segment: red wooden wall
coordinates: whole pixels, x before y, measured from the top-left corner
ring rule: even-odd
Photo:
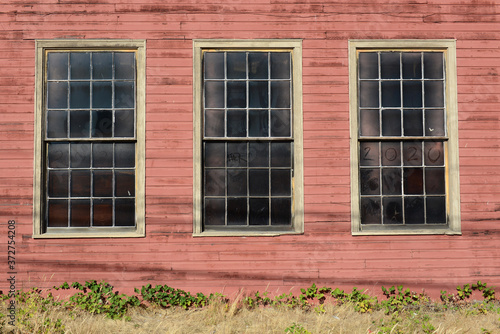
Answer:
[[[168,285],[193,291],[233,291],[238,288],[287,291],[292,287],[303,287],[311,284],[378,289],[379,285],[403,284],[416,289],[424,288],[435,291],[478,280],[500,286],[500,136],[500,5],[497,1],[417,0],[141,0],[78,0],[4,0],[0,6],[0,243],[0,270],[7,271],[7,220],[17,221],[16,255],[18,288],[49,287],[65,281],[106,280],[125,292],[148,283]],[[72,239],[66,240],[32,239],[32,226],[35,40],[56,38],[127,38],[147,40],[146,153],[146,238],[124,239]],[[266,237],[192,237],[193,134],[192,129],[192,40],[203,38],[251,39],[260,38],[303,38],[304,169],[305,177],[305,235]],[[348,66],[347,47],[349,39],[413,39],[457,39],[459,129],[462,236],[350,236],[350,222]],[[0,279],[0,290],[7,287],[6,279]]]

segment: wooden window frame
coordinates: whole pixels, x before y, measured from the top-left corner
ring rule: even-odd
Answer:
[[[68,39],[66,40],[35,40],[36,53],[35,58],[36,63],[35,78],[35,95],[34,178],[33,211],[33,238],[64,238],[145,237],[145,86],[145,70],[146,40],[78,40]],[[135,199],[136,203],[135,214],[135,227],[98,227],[88,228],[84,227],[56,228],[47,231],[43,217],[45,192],[44,177],[45,151],[43,147],[45,142],[45,96],[46,54],[48,50],[75,51],[132,51],[136,53],[136,132],[135,175]]]
[[[351,170],[351,229],[352,235],[386,235],[425,234],[440,234],[461,235],[460,210],[459,174],[458,133],[457,88],[456,55],[456,40],[350,40],[348,44],[349,54],[349,84],[350,106],[350,148]],[[366,224],[362,226],[360,215],[359,143],[358,104],[358,51],[427,51],[443,51],[445,59],[445,105],[447,137],[446,146],[445,170],[446,188],[445,194],[446,202],[446,213],[447,223],[440,226],[408,225],[372,225]]]

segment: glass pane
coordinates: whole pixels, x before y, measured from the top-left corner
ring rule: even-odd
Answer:
[[[271,52],[271,79],[291,79],[290,72],[291,74],[290,59],[290,53],[286,52]]]
[[[204,66],[205,74],[205,79],[224,79],[224,53],[220,52],[207,52],[204,54],[205,68]]]
[[[48,200],[48,227],[68,227],[68,200]]]
[[[421,81],[403,81],[403,107],[422,107],[422,85]]]
[[[249,84],[249,108],[268,108],[268,82],[264,81],[250,81]]]
[[[205,108],[225,108],[224,101],[224,82],[220,81],[213,82],[205,82]]]
[[[378,79],[378,54],[374,52],[360,52],[359,55],[359,79]]]
[[[114,100],[115,108],[135,108],[135,97],[134,82],[115,82],[115,98]]]
[[[422,147],[421,142],[414,142],[408,141],[410,142],[404,142],[403,145],[403,161],[405,166],[422,166]]]
[[[290,108],[291,104],[290,97],[290,81],[279,81],[277,82],[271,82],[271,108]]]
[[[205,196],[224,196],[226,187],[225,178],[225,169],[205,169]]]
[[[269,144],[267,143],[249,142],[249,160],[248,165],[251,167],[269,167]]]
[[[204,208],[204,223],[206,226],[215,225],[225,225],[225,203],[224,199],[205,199]]]
[[[225,143],[205,143],[205,159],[204,159],[206,167],[224,167],[226,158],[225,149]]]
[[[247,142],[240,143],[236,142],[237,143],[227,143],[227,167],[247,167]]]
[[[360,136],[380,136],[379,111],[375,109],[370,109],[366,110],[360,110]]]
[[[112,82],[93,82],[93,89],[92,104],[93,108],[112,108]]]
[[[402,197],[384,197],[383,200],[383,205],[384,209],[383,216],[383,224],[403,224],[403,218]]]
[[[134,116],[134,110],[116,110],[115,113],[114,137],[134,137],[134,128],[135,123]]]
[[[283,170],[271,169],[271,196],[291,196],[291,170]]]
[[[56,109],[60,108],[63,109],[67,108],[68,104],[68,86],[67,82],[48,82],[47,84],[48,108],[52,109]]]
[[[135,226],[135,199],[115,199],[115,226]]]
[[[422,110],[410,109],[404,109],[403,112],[403,126],[404,136],[423,136],[423,129]]]
[[[92,66],[93,79],[97,80],[104,79],[112,79],[112,53],[108,52],[99,52],[97,53],[92,53],[92,62],[93,68]]]
[[[69,175],[68,171],[50,170],[48,178],[48,197],[68,197],[69,192],[68,191],[68,175]]]
[[[400,166],[401,164],[401,154],[400,143],[398,142],[383,142],[381,143],[382,155],[382,165],[387,166]]]
[[[381,81],[382,99],[382,107],[401,107],[401,102],[400,81]]]
[[[368,169],[362,168],[364,169],[360,169],[360,189],[361,195],[380,195],[380,186],[379,173],[380,173],[379,169]]]
[[[91,177],[90,170],[72,170],[71,173],[71,197],[89,197],[90,195],[91,181]]]
[[[444,107],[444,98],[443,81],[424,81],[425,107]]]
[[[90,112],[86,110],[70,110],[70,137],[77,138],[88,138],[90,135]]]
[[[242,137],[246,136],[246,110],[227,110],[227,137]]]
[[[115,143],[115,167],[135,167],[135,143]]]
[[[444,164],[444,151],[443,142],[425,142],[424,145],[424,159],[425,165],[430,166],[443,166]]]
[[[401,169],[397,168],[383,168],[382,171],[382,195],[401,195]]]
[[[247,202],[246,198],[228,198],[227,219],[227,225],[247,225]]]
[[[63,143],[48,143],[48,166],[51,168],[65,168],[69,167],[69,144]]]
[[[266,169],[259,170],[258,168],[253,170],[249,170],[249,196],[269,196],[269,171]]]
[[[131,52],[114,52],[115,62],[115,79],[134,79],[135,75],[135,54]]]
[[[425,224],[424,209],[424,201],[423,197],[404,197],[405,209],[405,224]]]
[[[401,136],[401,111],[397,109],[387,109],[382,111],[382,136]]]
[[[411,52],[402,52],[403,75],[403,79],[422,79],[421,62],[421,53]]]
[[[92,137],[112,137],[112,128],[113,124],[112,111],[110,110],[102,110],[98,111],[92,111],[92,124],[91,133]]]
[[[71,212],[70,227],[86,227],[90,226],[90,211],[91,213],[90,204],[90,200],[71,200]]]
[[[67,111],[48,111],[47,116],[47,138],[67,138],[68,120]]]
[[[269,136],[268,121],[268,110],[249,110],[249,137],[265,137]]]
[[[248,55],[248,63],[249,79],[268,79],[268,52],[250,52]]]
[[[227,196],[247,196],[247,169],[227,169]]]
[[[113,226],[113,207],[112,200],[102,199],[94,199],[93,202],[93,226]]]
[[[425,184],[426,194],[430,194],[443,195],[445,194],[445,168],[425,168]]]
[[[93,170],[93,196],[98,197],[113,197],[113,174],[112,170]]]
[[[68,53],[49,52],[47,56],[47,76],[48,80],[68,80]]]
[[[271,145],[271,167],[291,167],[291,144],[287,142],[283,143],[277,142],[273,142]]]
[[[291,198],[271,198],[271,225],[291,225],[292,216],[291,211]]]
[[[93,152],[92,157],[92,167],[113,167],[113,144],[109,143],[94,143],[92,147]]]
[[[379,143],[373,142],[361,142],[360,145],[360,165],[363,166],[378,166],[379,164]]]
[[[74,109],[81,108],[90,108],[90,82],[70,82],[70,108]]]
[[[445,127],[444,114],[444,110],[440,109],[426,109],[425,112],[425,136],[445,136]]]
[[[250,202],[250,206],[249,225],[269,225],[269,199],[252,198],[248,201]]]
[[[71,79],[90,79],[90,53],[77,53],[70,53],[70,73]]]
[[[224,137],[224,110],[205,110],[205,137]]]
[[[372,107],[379,108],[379,83],[375,81],[359,81],[359,91],[360,107]]]
[[[227,79],[246,79],[246,53],[242,52],[227,52],[226,56],[227,58]]]
[[[381,224],[381,203],[379,197],[372,198],[362,197],[361,199],[360,208],[361,224]]]
[[[423,194],[423,168],[404,168],[404,194]]]
[[[443,53],[439,52],[424,52],[424,78],[429,79],[443,79],[443,71],[444,67],[443,60]]]
[[[428,224],[446,224],[446,203],[444,195],[443,197],[426,197],[426,218]]]
[[[88,143],[70,143],[70,166],[73,168],[86,168],[90,167],[90,155],[91,145]]]
[[[115,170],[115,196],[120,197],[135,197],[135,172],[130,170]]]
[[[381,66],[381,79],[400,79],[400,52],[381,52],[380,56]]]
[[[246,108],[246,83],[237,81],[227,81],[227,108]]]
[[[291,116],[290,118],[291,113],[289,109],[284,109],[280,110],[271,110],[271,137],[291,137]]]

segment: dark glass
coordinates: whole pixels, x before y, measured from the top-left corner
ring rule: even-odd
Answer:
[[[89,197],[91,193],[90,191],[91,185],[91,175],[90,170],[71,170],[71,197]]]
[[[424,199],[421,197],[404,197],[405,213],[405,224],[425,224],[424,205]]]
[[[360,189],[361,195],[380,195],[380,184],[379,169],[369,169],[362,168],[360,171]]]
[[[403,107],[422,107],[422,85],[421,81],[403,81]]]
[[[440,109],[426,109],[425,112],[425,136],[445,136],[445,127],[444,114],[444,110]]]
[[[403,79],[422,79],[421,57],[421,53],[413,52],[402,52]]]
[[[90,157],[91,143],[70,143],[70,167],[75,168],[86,168],[90,167]]]
[[[249,84],[249,108],[267,108],[269,103],[268,102],[268,81],[250,81]]]
[[[68,133],[68,116],[67,111],[62,111],[59,110],[55,111],[47,111],[47,138],[67,138]]]
[[[363,166],[378,166],[379,164],[379,143],[375,142],[360,142],[360,165]]]
[[[225,176],[225,169],[205,169],[205,196],[224,196],[226,187]]]
[[[48,143],[48,166],[51,168],[65,168],[69,167],[69,144],[65,143]]]
[[[269,196],[269,171],[266,169],[250,169],[249,172],[249,196]]]
[[[246,79],[246,53],[242,52],[227,52],[226,56],[227,66],[227,79]]]
[[[401,169],[397,168],[383,168],[382,171],[382,195],[401,195]]]
[[[115,108],[135,108],[135,97],[134,82],[115,82],[115,95],[114,104]]]
[[[424,145],[424,159],[425,165],[430,166],[444,166],[444,151],[443,142],[425,142]]]
[[[290,108],[291,104],[290,97],[290,81],[278,81],[276,82],[271,82],[271,108]]]
[[[415,109],[403,109],[403,128],[404,136],[423,136],[423,128],[422,111]]]
[[[113,124],[112,111],[110,110],[101,110],[97,111],[92,111],[92,122],[91,133],[92,137],[99,137],[97,138],[106,137],[112,137]]]
[[[378,79],[378,54],[374,52],[360,52],[359,55],[359,79]]]
[[[401,154],[400,143],[398,142],[382,142],[381,145],[382,155],[381,159],[383,167],[384,166],[400,166],[401,164]]]
[[[381,205],[380,198],[376,197],[372,198],[362,197],[360,202],[360,208],[361,224],[381,224]]]
[[[271,110],[271,137],[291,137],[291,116],[290,118],[291,113],[289,109],[281,109],[277,110]]]
[[[381,68],[381,79],[400,79],[400,52],[381,52],[380,56]]]
[[[70,82],[70,108],[74,109],[81,108],[90,108],[90,82]]]
[[[415,141],[416,142],[410,141],[408,142],[404,142],[403,145],[403,162],[404,166],[422,166],[422,147],[421,142]]]
[[[71,212],[70,227],[90,227],[90,214],[91,210],[90,204],[90,200],[71,200]]]
[[[92,68],[93,78],[98,80],[103,79],[112,79],[112,53],[108,52],[98,52],[96,53],[92,53],[92,63],[93,67]]]
[[[379,83],[375,81],[359,81],[359,91],[360,107],[379,108]]]
[[[227,81],[227,108],[246,108],[246,83],[238,81]]]
[[[247,142],[231,142],[227,144],[227,167],[247,167]]]
[[[227,110],[227,137],[246,137],[246,114],[245,110]]]
[[[135,197],[135,172],[132,170],[115,170],[115,197]]]
[[[251,142],[249,144],[249,159],[248,163],[249,167],[269,167],[269,143]]]
[[[94,143],[92,146],[92,167],[113,167],[113,143]]]
[[[70,53],[70,73],[71,79],[90,79],[90,53],[77,53]]]
[[[227,204],[228,202],[227,213],[227,225],[246,225],[247,221],[247,202],[246,198],[229,198]]]
[[[93,170],[93,197],[113,197],[113,174],[112,170]]]
[[[70,137],[75,138],[88,138],[90,135],[90,112],[86,110],[70,110]]]
[[[115,167],[135,167],[135,143],[115,143]]]
[[[444,98],[443,81],[424,81],[424,85],[425,107],[444,107]]]
[[[360,112],[360,136],[380,136],[379,111],[377,109],[361,109]]]
[[[67,108],[68,104],[68,82],[48,82],[47,85],[48,109],[63,109]]]
[[[48,197],[68,197],[68,171],[54,170],[50,170],[48,180]]]
[[[271,79],[291,79],[290,52],[271,52],[270,63],[271,61]]]
[[[271,225],[291,225],[292,216],[291,211],[291,198],[271,198]]]
[[[386,109],[382,111],[382,136],[401,136],[401,111],[398,109]]]
[[[439,52],[424,52],[424,78],[429,79],[443,79],[443,71],[444,67],[443,60],[443,53]]]
[[[205,143],[205,157],[204,161],[206,167],[224,167],[226,158],[225,149],[225,143]]]
[[[205,110],[205,137],[224,137],[224,110]]]
[[[249,225],[269,225],[269,199],[254,198],[250,198],[249,203],[250,208],[249,221]]]
[[[135,199],[115,199],[115,226],[135,226]]]
[[[249,137],[265,137],[269,136],[268,117],[268,110],[249,110]]]
[[[445,197],[438,196],[440,197],[426,197],[426,218],[428,224],[446,224],[446,204]]]
[[[247,169],[227,169],[227,196],[247,196]]]
[[[112,200],[102,199],[94,199],[93,202],[93,226],[113,226],[113,207]]]
[[[383,200],[383,224],[403,224],[403,218],[402,197],[384,197]]]
[[[115,114],[114,137],[134,137],[135,122],[134,117],[134,110],[115,110]]]
[[[291,171],[289,170],[271,169],[271,196],[291,196]]]
[[[404,176],[404,194],[417,194],[415,195],[423,194],[423,168],[404,168],[403,172]]]
[[[220,52],[206,52],[204,55],[204,61],[205,79],[224,79],[224,53]]]
[[[268,79],[268,52],[249,52],[248,55],[248,63],[249,79]]]
[[[439,195],[445,195],[445,168],[425,168],[425,184],[426,194]]]
[[[400,81],[383,81],[381,83],[382,107],[401,107],[401,100]]]
[[[48,200],[48,227],[68,227],[68,200]]]
[[[68,80],[68,53],[52,52],[47,53],[47,76],[48,80]]]
[[[114,55],[115,75],[115,79],[134,79],[135,75],[135,54],[131,52],[115,52]]]
[[[93,108],[112,108],[112,82],[93,82],[93,89],[92,104]]]
[[[204,208],[204,225],[208,226],[215,225],[225,225],[225,203],[224,199],[205,199]]]
[[[291,152],[291,143],[286,142],[280,143],[282,142],[271,142],[271,167],[291,167],[292,163]]]

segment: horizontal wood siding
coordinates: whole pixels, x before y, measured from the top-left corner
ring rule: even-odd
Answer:
[[[224,0],[101,0],[97,1],[5,0],[0,5],[0,191],[1,243],[6,244],[7,221],[13,219],[17,222],[16,256],[19,288],[48,287],[67,281],[106,280],[125,293],[148,283],[168,285],[193,291],[230,292],[240,288],[287,292],[291,287],[303,287],[312,283],[348,287],[356,286],[377,291],[380,285],[402,284],[419,290],[423,287],[435,294],[441,289],[480,280],[500,287],[500,120],[500,5],[498,1],[426,0],[328,0]],[[147,40],[146,137],[146,237],[130,239],[32,239],[32,230],[35,40],[62,38],[122,38]],[[193,237],[193,117],[192,40],[208,38],[243,39],[294,38],[303,39],[303,71],[305,234],[274,237]],[[457,39],[457,56],[462,236],[351,236],[350,229],[348,39]],[[4,246],[0,259],[5,273],[7,256]],[[0,279],[0,289],[6,290],[6,279]]]

